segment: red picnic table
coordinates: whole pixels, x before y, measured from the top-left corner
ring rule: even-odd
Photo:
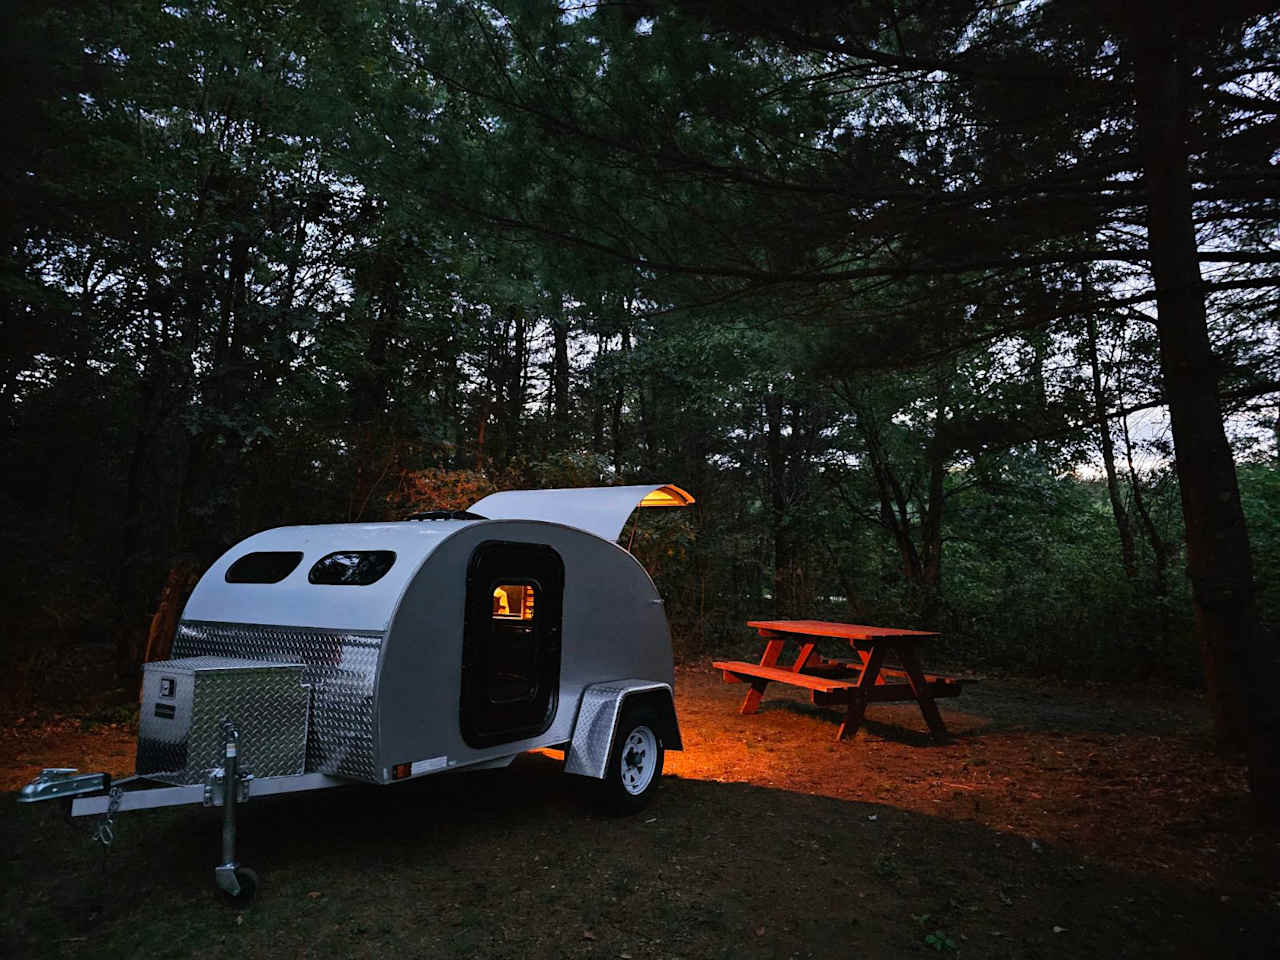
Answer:
[[[749,621],[767,643],[759,664],[742,661],[715,661],[713,666],[723,671],[725,682],[743,682],[751,684],[740,713],[751,714],[757,710],[766,687],[773,681],[809,689],[815,705],[848,704],[848,714],[837,733],[837,740],[857,732],[869,702],[916,701],[935,740],[942,740],[948,735],[934,699],[959,695],[962,681],[954,677],[923,673],[917,648],[924,641],[937,638],[939,633],[811,620]],[[827,658],[816,651],[817,639],[827,637],[848,641],[858,658]],[[799,654],[790,665],[777,665],[788,637],[798,638]],[[901,666],[885,666],[885,657],[892,652]]]

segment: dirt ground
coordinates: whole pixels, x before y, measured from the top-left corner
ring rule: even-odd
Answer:
[[[1205,705],[1187,692],[1098,687],[1069,689],[1020,680],[985,680],[941,705],[952,740],[934,746],[914,705],[873,706],[857,738],[836,743],[837,713],[809,706],[801,692],[772,687],[757,715],[737,714],[744,686],[726,684],[705,664],[677,670],[677,702],[686,749],[667,754],[666,776],[652,806],[641,815],[616,821],[598,814],[583,780],[558,775],[555,755],[527,755],[507,770],[437,777],[388,788],[359,787],[257,802],[243,812],[241,859],[264,874],[260,898],[243,913],[223,906],[210,891],[219,835],[218,811],[193,808],[125,815],[106,869],[80,821],[69,827],[40,809],[7,804],[0,819],[9,907],[0,923],[0,951],[10,955],[207,954],[321,956],[758,957],[946,955],[972,957],[1280,957],[1280,837],[1251,829],[1243,767],[1210,750]],[[14,790],[47,764],[130,772],[134,733],[128,724],[37,714],[0,732],[0,788]]]

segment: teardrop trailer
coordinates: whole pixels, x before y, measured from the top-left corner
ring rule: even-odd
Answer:
[[[682,747],[673,698],[673,663],[669,630],[660,595],[637,560],[615,542],[636,507],[681,507],[694,499],[674,485],[638,486],[502,492],[484,498],[465,512],[422,514],[408,521],[281,527],[254,534],[222,555],[197,583],[178,626],[171,659],[144,666],[135,776],[112,782],[108,774],[50,767],[20,792],[21,803],[62,799],[72,816],[105,815],[99,836],[109,844],[111,819],[120,812],[188,804],[223,807],[223,848],[215,883],[231,898],[248,900],[256,891],[257,877],[235,857],[237,806],[255,798],[360,783],[388,785],[449,771],[507,766],[520,753],[541,748],[564,749],[564,771],[594,779],[605,803],[622,813],[647,803],[662,772],[664,751]]]

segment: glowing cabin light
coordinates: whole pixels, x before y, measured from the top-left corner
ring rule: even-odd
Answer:
[[[684,507],[695,503],[695,498],[686,491],[674,485],[664,485],[646,495],[639,503],[638,507]]]
[[[500,584],[494,588],[492,598],[492,615],[495,620],[519,620],[528,621],[533,619],[535,591],[534,586],[527,584]]]

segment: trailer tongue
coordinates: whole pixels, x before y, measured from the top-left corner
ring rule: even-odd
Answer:
[[[114,817],[121,812],[185,805],[221,806],[224,810],[221,861],[215,869],[216,885],[234,900],[250,900],[256,891],[257,875],[236,861],[236,806],[252,798],[336,786],[351,782],[321,774],[302,774],[259,779],[240,771],[237,754],[238,733],[229,720],[223,724],[222,765],[208,770],[204,783],[169,786],[139,775],[114,781],[105,773],[80,774],[73,768],[47,768],[20,792],[18,802],[29,803],[57,799],[63,801],[71,817],[100,815],[104,818],[92,836],[109,848],[114,841]],[[228,793],[227,784],[235,785]]]

